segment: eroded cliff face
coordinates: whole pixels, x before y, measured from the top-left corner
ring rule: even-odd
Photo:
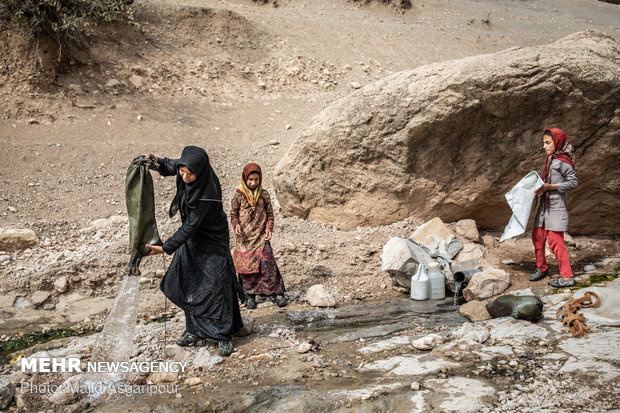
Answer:
[[[278,199],[285,213],[346,228],[390,223],[410,215],[424,219],[437,216],[447,221],[473,217],[482,227],[499,230],[508,222],[510,212],[503,195],[530,170],[541,171],[544,161],[542,134],[545,128],[558,127],[566,131],[576,149],[576,168],[580,186],[569,195],[570,231],[577,234],[620,234],[620,228],[620,81],[620,46],[615,40],[599,32],[587,30],[543,46],[509,49],[501,52],[430,65],[395,74],[361,89],[338,101],[317,115],[303,131],[276,168],[275,179]]]

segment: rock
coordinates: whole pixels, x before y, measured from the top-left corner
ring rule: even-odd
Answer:
[[[143,84],[143,79],[141,76],[134,74],[130,76],[129,81],[133,86],[137,89],[141,88]]]
[[[467,240],[475,242],[479,241],[479,232],[477,228],[476,221],[472,219],[462,219],[457,222],[455,226],[456,233]]]
[[[197,351],[192,364],[195,367],[200,367],[210,369],[216,365],[221,363],[225,360],[218,355],[213,355],[204,347]]]
[[[31,299],[31,301],[34,306],[38,306],[44,303],[51,295],[51,293],[47,291],[36,291],[33,295]]]
[[[418,391],[420,388],[420,384],[417,382],[412,382],[410,388],[414,391]]]
[[[478,244],[472,243],[464,243],[461,251],[455,256],[455,261],[460,262],[464,262],[473,260],[477,261],[481,260],[484,256],[484,247]]]
[[[420,338],[412,341],[411,344],[414,348],[421,350],[431,350],[439,345],[443,343],[443,338],[436,334],[430,334]]]
[[[433,396],[438,400],[435,411],[468,413],[479,412],[487,405],[487,400],[496,394],[496,390],[483,381],[461,377],[455,377],[447,379],[432,379],[424,381],[425,387],[433,389]]]
[[[328,266],[320,264],[318,264],[313,266],[310,272],[311,277],[322,278],[328,278],[332,276],[333,274],[332,270]]]
[[[464,340],[472,342],[483,343],[487,341],[489,337],[489,330],[482,325],[477,323],[475,324],[464,324],[460,327],[451,333],[452,338],[456,340]]]
[[[357,89],[361,88],[361,84],[358,82],[351,82],[350,84],[353,89]]]
[[[312,348],[312,344],[308,343],[309,342],[305,342],[300,344],[297,350],[297,352],[301,354],[309,352]]]
[[[255,320],[253,317],[249,316],[244,316],[242,317],[244,326],[239,332],[234,335],[237,337],[244,337],[250,335],[254,330]]]
[[[63,276],[62,276],[54,280],[53,286],[56,291],[61,294],[66,292],[68,289],[68,282],[67,277]]]
[[[427,249],[432,257],[441,257],[447,260],[451,260],[462,248],[462,244],[457,240],[455,235],[443,222],[440,218],[436,217],[418,227],[410,237],[411,240]]]
[[[9,307],[13,307],[17,297],[13,294],[2,294],[4,295],[0,295],[0,308]]]
[[[387,272],[402,286],[409,289],[411,285],[411,276],[415,274],[419,263],[428,264],[434,261],[426,250],[409,240],[395,237],[393,237],[384,245],[382,253],[382,270]]]
[[[77,392],[73,389],[79,388],[84,377],[84,374],[77,374],[66,379],[56,390],[56,391],[49,396],[49,400],[53,403],[59,405],[68,404],[76,400],[79,396],[79,392]]]
[[[118,80],[113,78],[107,82],[105,86],[108,88],[112,88],[121,84],[122,83]]]
[[[34,231],[27,229],[0,229],[0,250],[8,251],[8,252],[26,249],[38,244],[39,240]]]
[[[24,297],[19,296],[15,298],[13,305],[16,308],[24,308],[31,307],[32,305],[30,301]]]
[[[466,218],[476,219],[478,226],[502,232],[512,213],[502,196],[522,177],[523,170],[539,170],[543,161],[538,147],[544,125],[549,123],[548,114],[541,110],[524,119],[531,107],[554,106],[553,123],[565,127],[574,147],[589,145],[580,162],[584,165],[598,165],[597,169],[580,171],[578,188],[571,192],[571,204],[588,213],[571,214],[571,228],[575,233],[613,235],[620,232],[619,165],[607,154],[620,152],[618,133],[617,98],[620,94],[618,42],[614,39],[594,30],[585,30],[546,45],[515,47],[499,52],[432,64],[393,74],[364,87],[364,93],[352,93],[334,102],[308,122],[275,169],[274,182],[283,213],[347,229],[393,223],[410,216],[420,219],[439,216],[448,222]],[[479,156],[490,152],[501,155],[502,169],[496,168],[497,157]]]
[[[5,410],[9,405],[12,401],[15,394],[15,386],[8,380],[4,378],[0,378],[0,410]]]
[[[605,287],[589,287],[575,292],[574,297],[579,298],[583,297],[584,293],[588,291],[596,293],[599,297],[600,301],[600,306],[596,308],[590,307],[579,310],[578,313],[586,317],[586,323],[597,324],[607,326],[620,326],[620,278],[617,278],[609,285]]]
[[[464,304],[459,308],[459,312],[473,322],[483,321],[488,320],[492,318],[486,309],[486,303],[476,300],[472,300]]]
[[[149,380],[154,384],[157,384],[170,382],[176,382],[178,379],[179,373],[170,371],[169,372],[165,372],[161,371],[163,372],[157,372],[153,373],[149,376]]]
[[[481,272],[474,274],[467,287],[463,291],[464,298],[468,301],[487,298],[500,294],[508,288],[510,284],[510,279],[509,274],[502,270],[498,269],[488,269]]]
[[[584,272],[588,272],[596,270],[596,266],[591,264],[589,264],[584,266]]]
[[[309,304],[316,307],[332,307],[336,305],[336,302],[334,298],[325,288],[322,284],[317,284],[309,288],[306,293],[306,298]]]
[[[192,378],[187,378],[184,382],[185,385],[194,386],[202,383],[202,379],[197,377],[190,377]]]

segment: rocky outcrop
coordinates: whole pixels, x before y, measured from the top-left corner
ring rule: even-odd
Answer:
[[[501,52],[434,64],[395,74],[358,90],[325,109],[308,124],[276,168],[275,181],[277,196],[284,213],[346,228],[391,223],[408,216],[427,219],[437,215],[447,222],[473,217],[482,228],[502,230],[512,215],[503,195],[530,170],[541,170],[544,159],[541,140],[544,128],[560,127],[568,133],[576,149],[579,187],[570,194],[571,232],[575,234],[618,234],[620,230],[620,184],[617,160],[620,153],[620,47],[615,40],[599,32],[587,30],[543,46],[509,49]]]

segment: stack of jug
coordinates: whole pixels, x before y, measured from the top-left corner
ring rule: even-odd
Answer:
[[[411,298],[415,300],[424,300],[431,299],[436,300],[445,298],[445,280],[438,263],[432,262],[427,265],[428,274],[424,265],[420,262],[416,274],[411,277]]]

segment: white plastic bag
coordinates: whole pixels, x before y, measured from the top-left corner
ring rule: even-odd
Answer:
[[[511,238],[524,233],[526,229],[527,224],[532,208],[537,196],[534,191],[538,188],[543,185],[543,181],[536,171],[532,171],[519,181],[510,191],[505,194],[506,199],[513,213],[508,223],[500,240],[500,243]]]

